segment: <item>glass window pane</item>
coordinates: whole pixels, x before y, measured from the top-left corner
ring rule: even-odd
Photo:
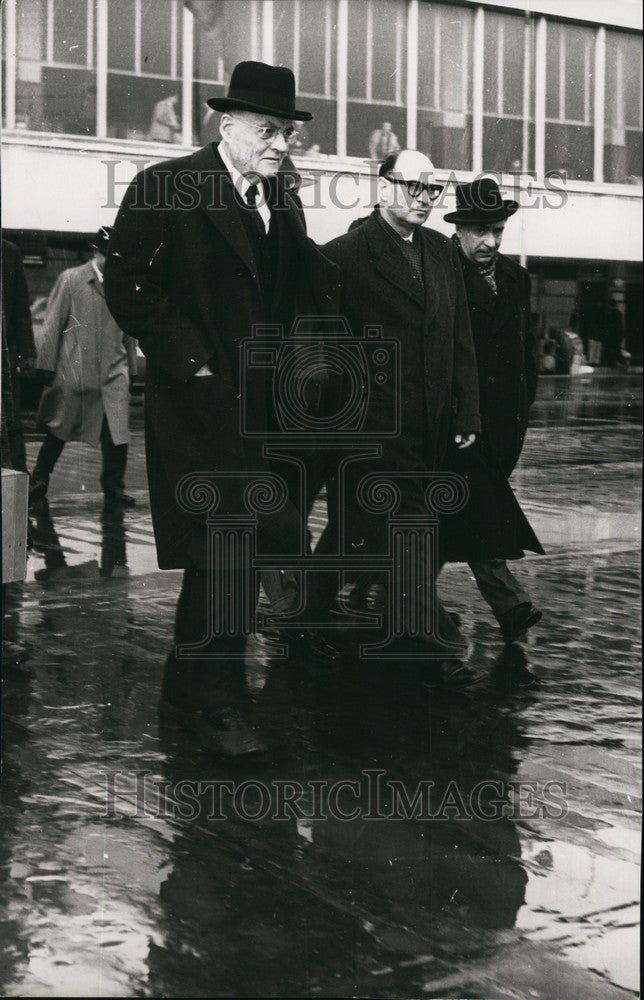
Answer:
[[[171,69],[172,4],[170,0],[143,0],[141,7],[141,69],[143,73],[153,73],[163,75],[170,75]]]
[[[642,163],[642,46],[640,37],[623,32],[608,31],[606,38],[605,128],[604,163],[604,176],[607,181],[618,183],[641,183],[643,170]]]
[[[194,74],[196,79],[220,81],[220,67],[225,80],[229,79],[231,71],[238,62],[259,57],[259,48],[254,51],[253,38],[259,45],[260,31],[260,7],[251,0],[211,0],[194,6]]]
[[[325,95],[328,82],[330,94],[334,94],[336,90],[336,63],[335,56],[337,44],[337,7],[336,0],[300,0],[300,59],[298,71],[298,90],[303,93]]]
[[[181,104],[179,83],[175,81],[127,74],[108,73],[107,90],[107,107],[108,135],[114,138],[173,143],[181,142],[180,123]]]
[[[295,70],[294,46],[295,12],[295,3],[291,0],[278,0],[274,3],[273,18],[274,54],[275,65],[285,66]],[[319,37],[317,41],[319,46]]]
[[[593,36],[590,29],[579,28],[566,26],[565,45],[565,79],[566,83],[565,106],[565,115],[567,120],[590,122],[592,112],[591,101],[593,72],[592,57]]]
[[[348,61],[348,98],[366,98],[367,88],[367,3],[354,3],[348,4],[348,50],[350,54]]]
[[[372,0],[373,23],[372,60],[372,99],[400,103],[405,91],[406,75],[404,56],[406,41],[404,19],[404,7],[396,0]]]
[[[56,0],[54,7],[53,58],[55,62],[71,63],[85,65],[87,54],[87,0]]]
[[[471,148],[472,36],[473,14],[470,9],[454,5],[448,7],[421,4],[419,8],[419,90],[418,147],[432,157],[435,166],[452,169],[469,169],[471,165]]]
[[[17,67],[16,90],[16,123],[18,127],[32,130],[81,135],[94,134],[96,129],[96,80],[94,70],[87,70],[84,65],[64,67],[47,65],[47,28],[48,6],[45,0],[22,0],[17,6]],[[66,2],[54,4],[54,50],[52,54],[56,57],[56,40],[68,42],[75,37],[76,25],[70,21],[78,12],[75,6]],[[85,19],[82,63],[85,63],[87,23]],[[72,62],[75,58],[73,49],[65,61]],[[58,54],[66,54],[59,46]]]
[[[548,23],[547,28],[546,61],[546,118],[556,120],[560,119],[560,51],[562,43],[562,25],[554,23]]]
[[[135,7],[134,0],[110,0],[108,7],[108,66],[112,69],[133,70],[135,65]]]
[[[503,111],[508,114],[521,116],[523,112],[524,38],[524,21],[518,17],[504,16],[503,80]]]
[[[587,180],[593,180],[593,130],[590,126],[571,124],[547,123],[545,131],[545,164],[546,172],[556,171],[566,177]]]
[[[484,79],[483,100],[484,112],[496,113],[498,109],[501,85],[498,69],[499,62],[500,16],[486,11],[484,22],[484,47],[483,51],[484,69]]]
[[[524,131],[523,113],[524,103],[524,69],[526,53],[526,33],[530,42],[529,57],[532,65],[533,23],[517,16],[486,11],[484,21],[485,38],[484,53],[484,106],[483,169],[514,173],[531,167],[532,138],[534,131],[531,114]],[[529,80],[529,98],[533,91]],[[524,142],[526,159],[524,164]]]

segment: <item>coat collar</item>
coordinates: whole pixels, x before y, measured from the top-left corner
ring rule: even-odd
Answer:
[[[85,279],[88,284],[92,284],[97,293],[102,297],[105,298],[103,284],[97,276],[92,260],[88,260],[83,266],[85,270]]]
[[[232,179],[213,143],[197,151],[191,158],[191,165],[197,176],[196,185],[200,195],[200,207],[237,254],[253,275],[257,277],[257,270],[254,260],[250,243],[235,204],[234,196],[235,192]]]
[[[376,209],[363,225],[371,256],[377,270],[383,279],[398,289],[424,311],[426,324],[431,322],[439,308],[442,285],[440,278],[444,271],[444,260],[438,252],[431,237],[431,231],[423,227],[418,230],[418,236],[421,242],[424,291],[409,279],[409,267],[402,253],[377,219]]]

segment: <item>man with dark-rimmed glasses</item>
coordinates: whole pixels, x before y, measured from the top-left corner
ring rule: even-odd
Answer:
[[[387,519],[367,511],[359,501],[360,483],[369,473],[400,474],[405,484],[397,514],[428,518],[422,474],[441,468],[441,461],[452,438],[458,447],[469,448],[480,428],[477,369],[458,255],[450,240],[423,225],[442,189],[435,181],[433,165],[427,156],[409,149],[386,158],[378,171],[378,206],[364,224],[326,245],[323,253],[340,266],[342,279],[342,310],[355,337],[368,328],[381,328],[384,341],[397,343],[401,367],[381,365],[370,372],[369,399],[363,430],[368,441],[381,441],[382,457],[349,463],[345,472],[343,509],[336,514],[343,521],[345,550],[380,556],[387,550]],[[351,602],[358,611],[383,606],[383,577],[372,572],[361,574]],[[439,638],[421,643],[428,651],[437,652],[460,639],[457,628],[447,615],[439,613]],[[333,521],[336,483],[328,484],[330,525],[319,549],[324,552],[338,526]],[[391,415],[399,407],[400,418],[398,433],[391,437]]]

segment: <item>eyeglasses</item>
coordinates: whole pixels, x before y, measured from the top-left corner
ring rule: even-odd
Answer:
[[[281,134],[287,144],[291,144],[298,138],[299,131],[293,127],[289,126],[282,128],[272,125],[266,125],[264,126],[251,126],[258,136],[263,140],[267,142],[271,142],[276,138],[278,134]]]
[[[396,185],[404,186],[412,199],[419,198],[423,193],[427,193],[430,201],[436,201],[439,197],[444,188],[444,185],[436,184],[423,183],[419,181],[408,181],[390,176],[385,174],[387,180]]]

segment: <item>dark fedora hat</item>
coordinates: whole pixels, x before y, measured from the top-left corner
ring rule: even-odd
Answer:
[[[519,207],[518,202],[509,199],[503,200],[497,181],[490,177],[478,178],[470,183],[456,184],[456,210],[445,215],[444,220],[451,223],[467,224],[488,223],[502,221],[515,213]]]
[[[104,254],[108,251],[107,250],[110,238],[113,232],[113,227],[107,226],[102,226],[90,241],[90,246]]]
[[[313,118],[313,114],[295,109],[295,76],[289,68],[272,66],[260,62],[246,61],[236,65],[232,73],[227,96],[211,98],[206,102],[210,108],[221,111],[243,110],[268,114],[281,118],[300,121],[308,121]]]

